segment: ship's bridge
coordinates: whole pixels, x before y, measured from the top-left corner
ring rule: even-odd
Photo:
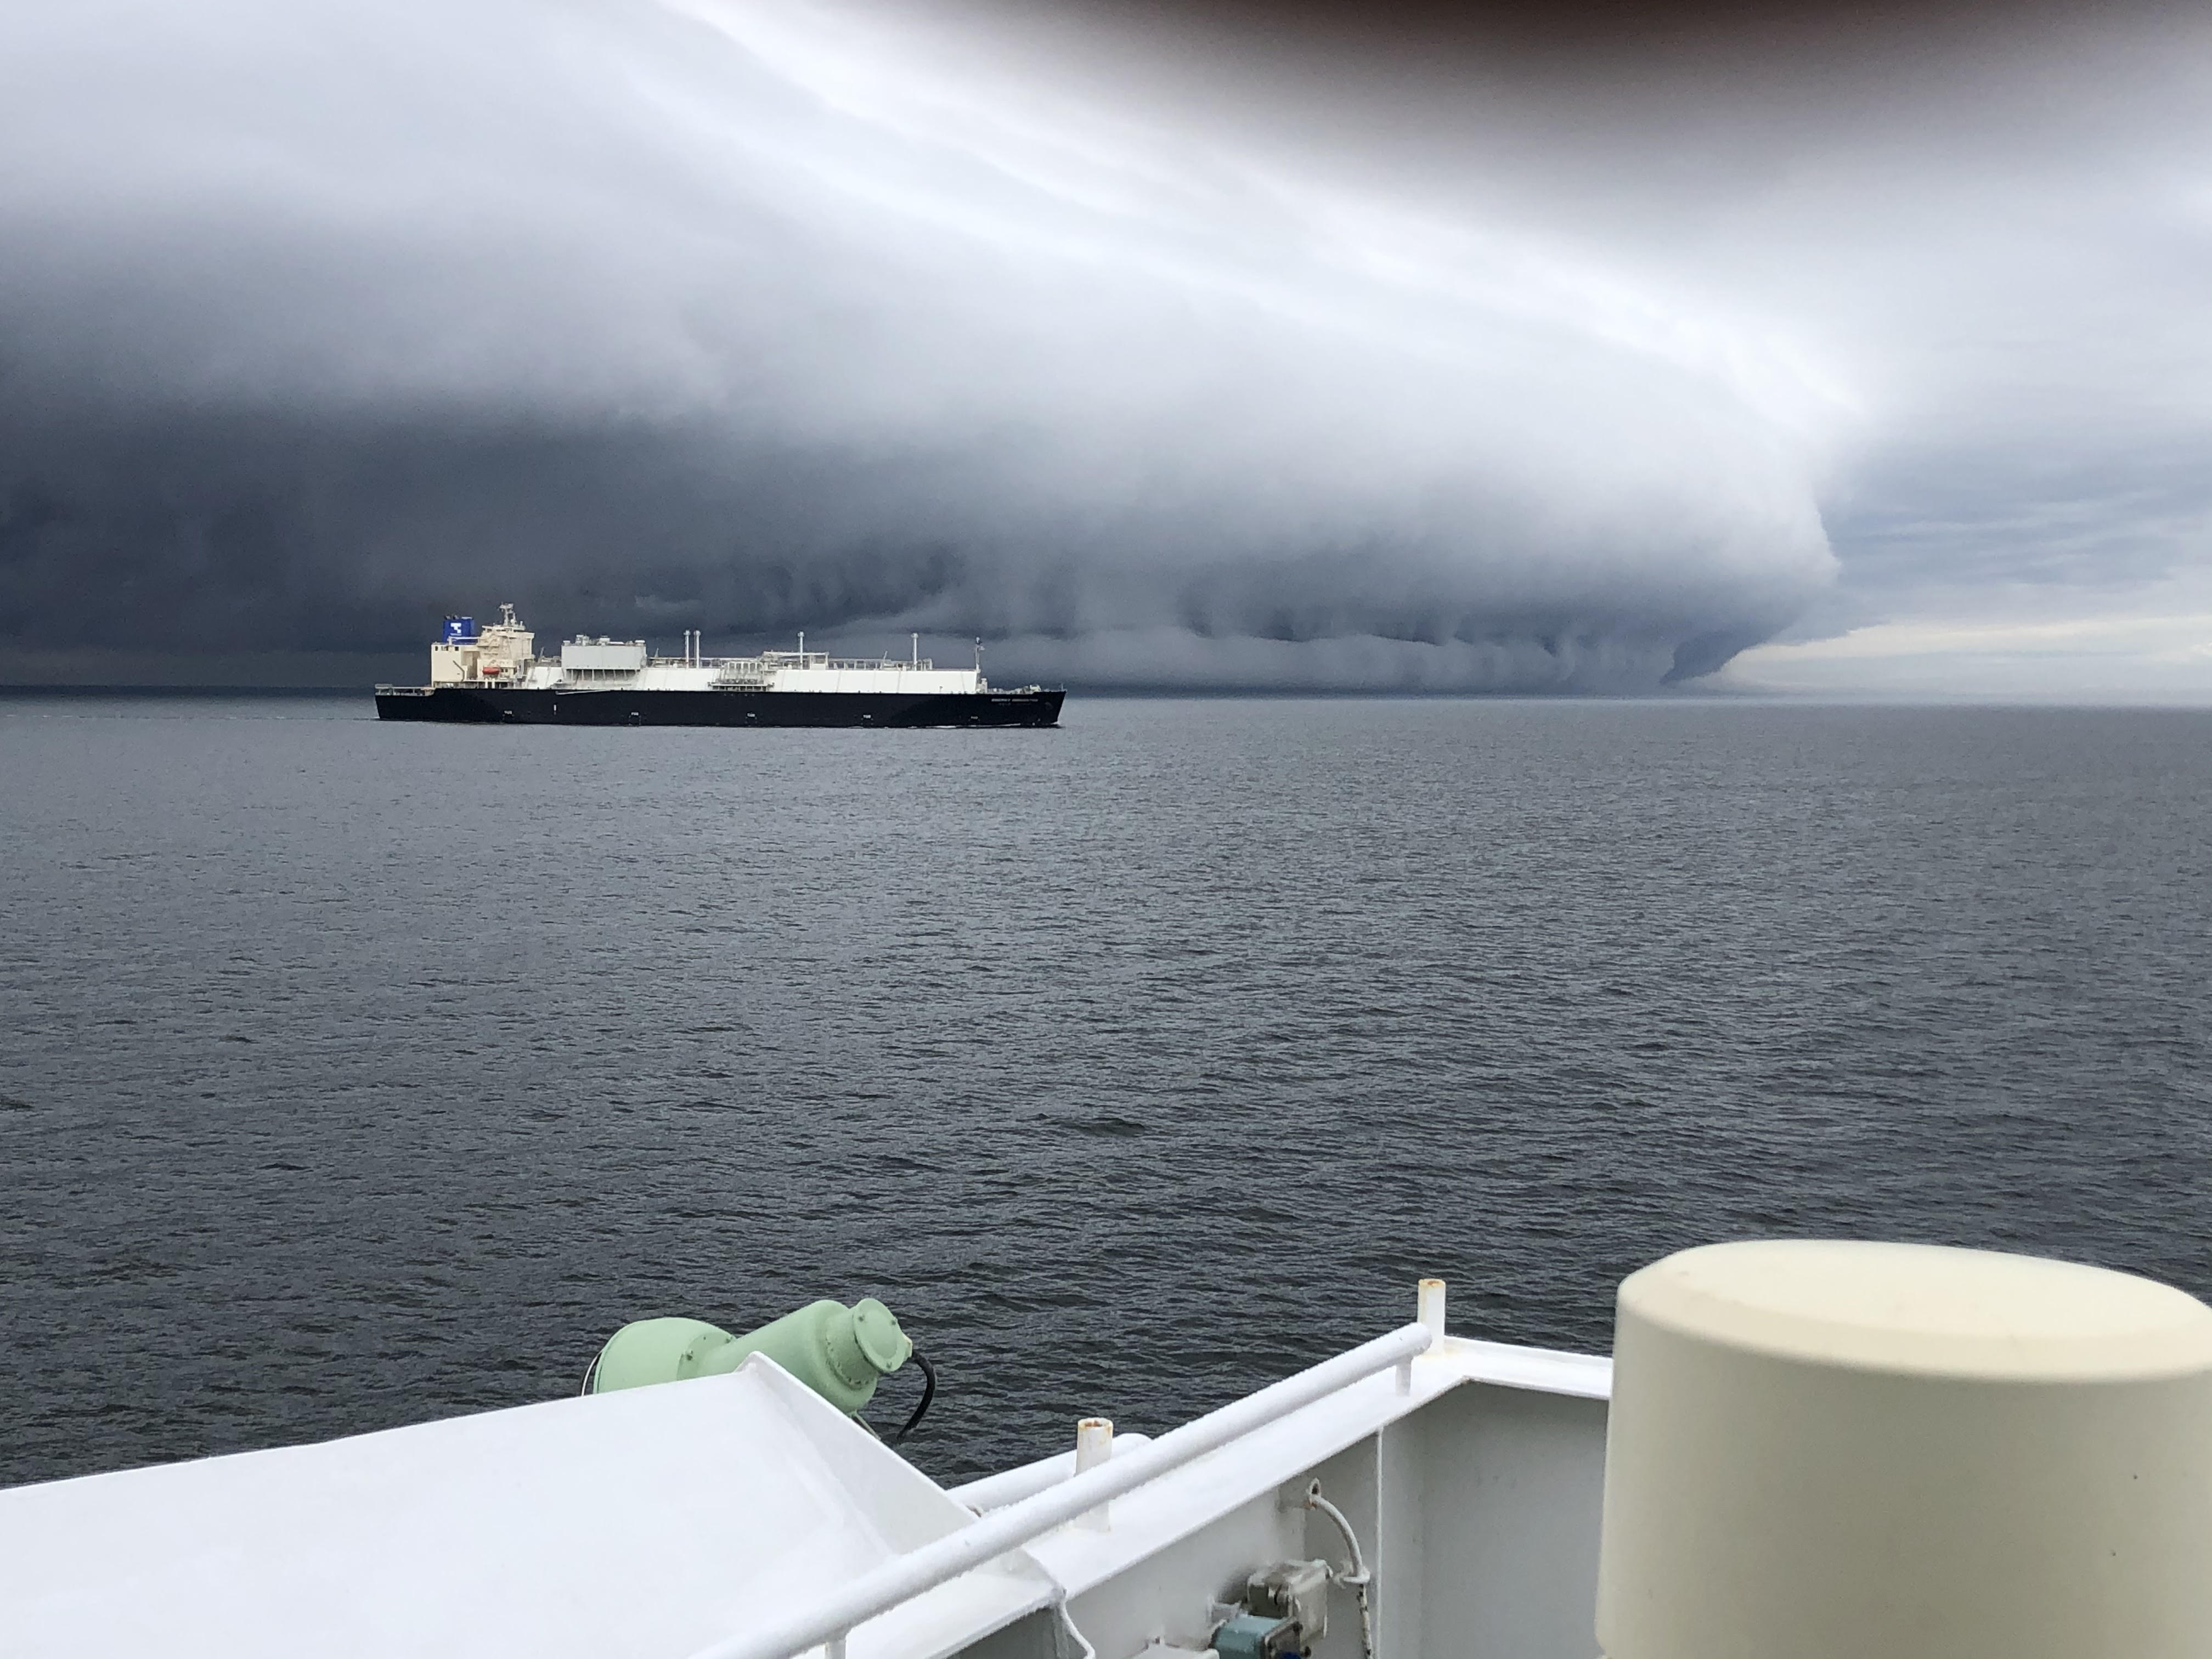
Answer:
[[[526,672],[534,657],[534,633],[519,623],[513,605],[502,605],[501,619],[479,629],[474,617],[461,616],[446,617],[441,636],[431,647],[431,684],[474,684],[485,680],[505,680]]]

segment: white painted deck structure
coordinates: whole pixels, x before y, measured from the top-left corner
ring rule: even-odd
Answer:
[[[259,1659],[410,1655],[527,1659],[776,1659],[840,1641],[848,1658],[1132,1659],[1159,1644],[1199,1650],[1251,1572],[1284,1560],[1346,1557],[1340,1534],[1304,1500],[1315,1479],[1358,1535],[1370,1571],[1377,1659],[1592,1659],[1609,1364],[1603,1359],[1431,1336],[1442,1325],[1441,1294],[1414,1324],[1153,1441],[1123,1435],[1110,1460],[1075,1476],[1068,1453],[948,1492],[758,1354],[733,1374],[465,1417],[330,1443],[73,1480],[0,1493],[0,1654]],[[1363,1631],[1352,1591],[1335,1587],[1315,1659],[1360,1659]],[[940,1571],[977,1548],[988,1558],[969,1571]]]
[[[2166,1285],[2082,1264],[1921,1244],[1802,1239],[1735,1242],[1676,1252],[1623,1283],[1612,1361],[1445,1338],[1443,1285],[1423,1281],[1418,1320],[1145,1443],[1086,1419],[1072,1452],[946,1492],[757,1350],[733,1371],[354,1438],[0,1492],[0,1654],[225,1659],[403,1655],[474,1659],[2207,1659],[2212,1629],[2212,1308]]]

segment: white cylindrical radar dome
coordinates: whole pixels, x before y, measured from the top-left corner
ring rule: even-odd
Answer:
[[[1723,1244],[1683,1251],[1632,1275],[1620,1290],[1603,1510],[1597,1638],[1611,1659],[2212,1659],[2212,1308],[2174,1289],[2132,1275],[2032,1257],[1917,1245],[1794,1240]]]

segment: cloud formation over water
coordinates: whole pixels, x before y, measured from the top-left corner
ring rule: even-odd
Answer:
[[[1426,214],[1315,184],[1218,138],[998,82],[978,63],[896,61],[897,38],[867,15],[797,6],[229,0],[188,9],[125,1],[10,15],[0,139],[25,165],[1,179],[0,616],[17,647],[409,648],[442,611],[513,596],[544,625],[668,635],[987,635],[1000,668],[1099,682],[1626,689],[1706,671],[1789,622],[1832,572],[1816,498],[1826,398],[1782,349],[1523,227]]]
[[[217,0],[107,3],[0,10],[0,651],[414,652],[439,614],[513,598],[541,628],[740,640],[988,636],[995,672],[1103,684],[1636,690],[1707,672],[1760,641],[1876,621],[1906,604],[2157,585],[2186,565],[2206,523],[2205,405],[2142,382],[2212,354],[2187,298],[2204,270],[2212,189],[2186,160],[2201,82],[2137,24],[2084,33],[2052,12],[2017,39],[1917,58],[1896,40],[1765,61],[1586,41],[1461,42],[1450,64],[1334,64],[1325,28],[1273,64],[1110,9],[1055,31],[1036,14],[748,0]],[[1722,43],[1746,23],[1723,5],[1699,16]]]

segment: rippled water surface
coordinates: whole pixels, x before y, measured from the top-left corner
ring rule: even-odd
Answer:
[[[742,1328],[819,1294],[884,1296],[938,1362],[945,1389],[915,1455],[948,1477],[1057,1447],[1084,1412],[1153,1431],[1408,1316],[1418,1273],[1449,1276],[1458,1331],[1602,1349],[1618,1276],[1687,1243],[1756,1234],[1869,1233],[2039,1249],[2150,1273],[2212,1294],[2211,715],[2177,713],[1492,702],[1073,701],[1058,732],[776,732],[380,726],[363,700],[15,697],[0,702],[1,1482],[344,1433],[570,1392],[600,1339],[627,1317],[681,1310]]]

